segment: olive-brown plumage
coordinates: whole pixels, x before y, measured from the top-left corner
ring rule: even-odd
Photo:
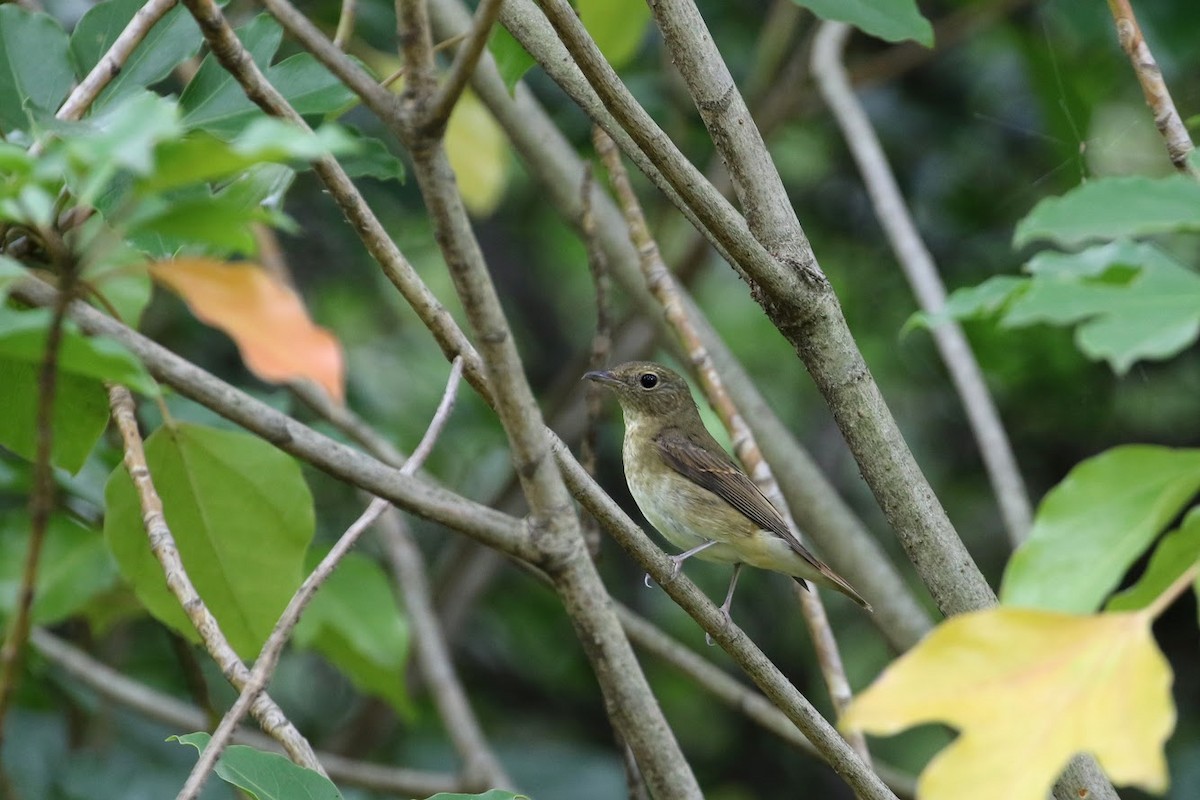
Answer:
[[[842,578],[805,548],[773,505],[705,428],[686,381],[672,370],[652,362],[629,362],[607,371],[589,372],[585,377],[614,391],[625,415],[623,461],[628,487],[645,517],[668,540],[685,551],[671,558],[677,566],[689,556],[736,565],[723,609],[727,612],[742,563],[830,586],[869,610],[869,604]]]

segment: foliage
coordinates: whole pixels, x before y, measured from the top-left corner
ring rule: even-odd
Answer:
[[[985,22],[935,53],[855,41],[849,58],[906,191],[954,292],[943,315],[913,323],[965,320],[1035,496],[1044,495],[1030,539],[1009,560],[974,448],[927,340],[894,336],[914,304],[888,260],[854,172],[801,78],[812,16],[798,13],[792,28],[743,5],[704,3],[701,10],[746,94],[856,337],[931,481],[986,575],[1001,576],[1002,608],[950,620],[896,662],[874,631],[835,600],[829,607],[854,687],[883,670],[842,724],[880,733],[937,720],[963,731],[925,769],[922,792],[1040,797],[1070,754],[1089,749],[1116,780],[1159,792],[1192,798],[1200,770],[1193,615],[1165,613],[1160,603],[1200,558],[1197,348],[1200,331],[1196,183],[1137,161],[1166,158],[1101,6],[1057,0],[996,19],[979,3],[921,7]],[[29,545],[30,462],[35,458],[38,381],[51,314],[11,298],[19,282],[76,271],[80,299],[138,329],[197,366],[329,433],[332,428],[269,384],[311,379],[404,451],[419,441],[444,379],[446,359],[366,254],[306,167],[332,155],[356,178],[388,232],[453,318],[462,320],[452,281],[394,144],[341,84],[265,15],[238,17],[238,34],[270,81],[308,119],[313,132],[264,116],[210,53],[185,7],[168,11],[78,122],[53,115],[143,4],[138,0],[102,0],[75,21],[60,3],[48,15],[0,4],[0,621],[11,621]],[[253,659],[292,592],[362,503],[353,491],[160,385],[131,351],[66,324],[59,353],[51,455],[57,491],[37,577],[32,621],[83,645],[126,677],[183,701],[225,707],[231,690],[198,647],[167,648],[164,630],[197,639],[149,549],[141,508],[108,421],[105,381],[137,390],[150,470],[188,574],[242,658]],[[416,522],[456,661],[488,735],[518,784],[538,797],[603,798],[626,791],[601,696],[560,605],[518,571],[479,566],[473,549],[432,523]],[[428,692],[410,672],[410,622],[369,535],[308,606],[269,690],[313,741],[382,762],[439,770],[454,758]],[[557,430],[566,431],[593,328],[592,287],[583,246],[553,210],[537,170],[513,168],[515,150],[477,95],[467,92],[454,108],[445,142],[538,398]],[[6,729],[4,767],[27,797],[158,798],[188,770],[162,725],[114,707],[46,659],[31,654]],[[664,251],[787,426],[804,440],[872,528],[874,511],[816,393],[735,275],[688,232],[658,194],[637,185]],[[655,658],[643,666],[709,797],[728,800],[804,786],[824,798],[849,797],[848,789],[813,759],[800,758]],[[689,157],[703,167],[712,145],[665,60],[645,2],[582,0],[575,5],[606,58]],[[422,478],[502,509],[516,504],[504,432],[479,398],[466,391]],[[780,618],[782,581],[744,577],[737,620],[819,705],[825,696],[808,640]],[[235,745],[219,761],[219,776],[254,797],[341,796],[330,781],[267,753]],[[499,25],[488,45],[511,92],[521,80],[578,152],[590,159],[589,125]],[[796,1],[818,16],[846,21],[878,39],[932,44],[932,27],[910,0]],[[1171,82],[1196,74],[1198,5],[1174,0],[1146,10],[1143,22]],[[612,594],[692,646],[702,638],[679,610],[646,589],[624,555],[604,540],[598,563]],[[381,77],[398,71],[391,5],[359,4],[360,24],[347,50]],[[915,774],[946,741],[928,727],[871,743],[875,760]],[[600,426],[600,481],[623,501],[614,427]],[[688,574],[715,593],[728,577],[702,565]],[[304,10],[331,31],[338,5],[314,3]],[[1009,246],[1040,247],[1013,276]],[[616,291],[616,319],[648,316]],[[432,799],[524,797],[500,791]],[[281,254],[291,280],[264,269]],[[65,261],[41,246],[59,233]],[[177,737],[202,751],[206,733]],[[211,780],[211,797],[233,793]],[[274,236],[281,253],[259,250]]]

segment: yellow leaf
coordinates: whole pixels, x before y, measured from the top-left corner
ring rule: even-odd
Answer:
[[[961,735],[929,763],[917,783],[920,800],[970,797],[974,800],[1044,800],[1060,772],[1075,753],[1091,752],[1116,783],[1137,785],[1155,793],[1166,791],[1168,776],[1162,748],[1175,723],[1170,667],[1151,636],[1149,613],[1114,613],[1085,616],[1018,608],[996,608],[950,618],[888,669],[851,704],[841,722],[843,729],[889,734],[917,724],[941,721],[960,729]]]
[[[183,258],[150,265],[150,271],[155,280],[183,298],[197,318],[220,329],[233,338],[247,367],[264,381],[278,382],[305,377],[319,384],[340,404],[344,398],[342,352],[339,343],[330,332],[313,324],[301,299],[295,291],[257,265],[246,263],[233,264],[204,258]]]
[[[463,93],[454,108],[448,121],[445,137],[446,153],[456,177],[463,200],[470,212],[477,216],[487,216],[493,212],[502,198],[507,184],[508,168],[507,142],[501,129],[475,95],[469,91]]]

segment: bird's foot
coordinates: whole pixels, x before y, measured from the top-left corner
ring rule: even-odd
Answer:
[[[720,607],[720,611],[723,618],[723,628],[729,628],[733,623],[729,606],[724,604]],[[707,645],[711,647],[715,644],[715,640],[712,637],[711,633],[706,632],[705,639]]]

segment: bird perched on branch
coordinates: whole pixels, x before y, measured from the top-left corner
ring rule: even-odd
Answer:
[[[625,424],[623,463],[629,490],[647,520],[669,541],[684,551],[670,557],[677,573],[683,561],[691,557],[735,565],[722,611],[727,618],[742,564],[791,575],[800,581],[810,580],[837,590],[868,610],[872,608],[849,583],[806,549],[775,507],[705,428],[687,382],[672,370],[652,362],[629,362],[607,371],[592,371],[583,376],[613,390],[622,408]]]

